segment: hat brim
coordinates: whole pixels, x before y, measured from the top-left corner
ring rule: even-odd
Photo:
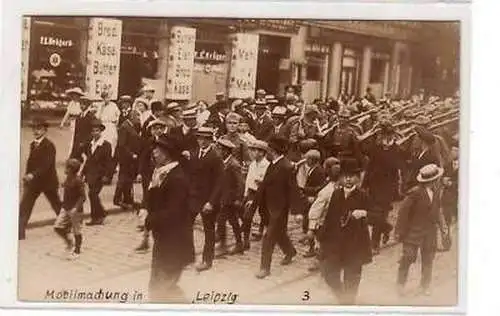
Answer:
[[[106,129],[105,125],[101,124],[94,124],[90,127],[94,128],[97,127],[102,131]]]
[[[421,174],[418,174],[416,178],[416,180],[420,183],[427,183],[435,181],[439,179],[444,173],[444,168],[438,168],[438,173],[434,176],[433,177],[424,179]]]

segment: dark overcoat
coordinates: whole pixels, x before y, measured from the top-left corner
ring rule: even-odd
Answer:
[[[45,137],[37,146],[33,141],[31,144],[30,151],[26,166],[26,174],[30,173],[33,175],[33,179],[28,184],[33,187],[50,189],[51,188],[57,188],[58,184],[58,179],[55,165],[56,153],[56,149],[53,143]]]
[[[336,259],[335,261],[347,266],[358,266],[372,262],[372,252],[370,244],[370,236],[366,218],[356,219],[350,214],[357,209],[366,210],[369,217],[372,207],[367,194],[360,189],[356,188],[346,199],[344,193],[344,189],[336,189],[332,195],[327,213],[323,225],[320,230],[318,238],[324,251],[325,256]]]
[[[172,271],[181,270],[187,265],[194,261],[194,247],[192,235],[193,233],[191,214],[188,207],[189,184],[188,179],[182,167],[179,165],[171,169],[159,187],[154,187],[149,189],[148,198],[148,211],[147,226],[152,230],[154,239],[152,269],[152,275],[155,275],[154,270],[162,270],[167,273]]]

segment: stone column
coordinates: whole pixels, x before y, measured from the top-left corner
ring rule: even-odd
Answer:
[[[341,42],[335,42],[331,48],[330,58],[329,65],[330,63],[328,81],[327,97],[332,97],[337,98],[340,92],[340,83],[341,77],[342,67],[343,47]]]
[[[390,91],[390,63],[387,59],[385,62],[384,70],[383,89],[383,94],[384,94]]]
[[[170,39],[169,29],[167,19],[161,19],[160,26],[158,30],[158,35],[160,36],[158,46],[158,65],[157,72],[155,76],[156,80],[162,81],[161,87],[163,87],[163,91],[157,93],[161,98],[165,97],[166,86],[167,80],[167,71],[169,51]]]
[[[369,85],[370,81],[371,66],[372,48],[369,46],[365,46],[363,50],[363,56],[361,73],[360,86],[360,96],[364,96],[366,89]]]

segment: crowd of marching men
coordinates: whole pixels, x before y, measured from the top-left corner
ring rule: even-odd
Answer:
[[[369,263],[394,232],[395,239],[403,243],[403,253],[398,272],[398,292],[403,295],[409,267],[416,260],[419,249],[422,257],[422,293],[429,293],[434,254],[438,248],[438,232],[444,251],[451,247],[450,227],[457,217],[459,99],[415,96],[408,100],[391,100],[390,94],[378,101],[368,88],[365,98],[348,98],[341,96],[306,104],[294,92],[278,98],[258,89],[255,99],[226,100],[223,94],[217,94],[215,103],[208,105],[204,100],[190,105],[153,100],[154,90],[146,85],[138,97],[122,96],[114,103],[105,92],[99,102],[90,98],[79,88],[69,89],[67,94],[71,100],[60,127],[71,124],[72,140],[66,163],[63,198],[59,199],[54,144],[45,136],[49,125],[41,117],[33,120],[34,140],[31,145],[20,208],[19,239],[24,239],[26,227],[37,197],[44,192],[57,216],[54,229],[64,240],[72,258],[78,257],[82,243],[81,222],[84,201],[89,200],[91,217],[87,225],[103,225],[106,214],[99,196],[103,186],[109,184],[117,169],[118,175],[113,201],[115,205],[137,211],[142,240],[136,251],[147,251],[151,234],[154,242],[149,296],[164,302],[179,299],[177,283],[183,268],[194,261],[193,226],[196,216],[201,215],[205,237],[201,261],[195,266],[198,271],[210,270],[216,258],[245,253],[251,246],[251,241],[262,240],[261,263],[256,278],[270,276],[273,249],[277,243],[285,254],[281,265],[289,265],[298,253],[287,235],[289,213],[302,225],[303,237],[299,240],[308,249],[302,256],[315,258],[310,270],[320,269],[327,283],[342,303],[353,303],[361,280],[362,266]],[[396,228],[388,222],[389,214],[398,200],[400,204]],[[138,180],[142,183],[142,202],[134,201],[133,183]],[[226,222],[234,230],[234,247],[228,248]],[[259,229],[252,234],[255,213],[259,214]]]

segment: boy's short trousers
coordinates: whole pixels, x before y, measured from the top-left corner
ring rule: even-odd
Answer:
[[[71,229],[74,235],[81,234],[81,229],[83,216],[83,212],[79,211],[80,210],[73,209],[69,211],[62,208],[55,222],[54,227],[63,229],[67,230]]]

